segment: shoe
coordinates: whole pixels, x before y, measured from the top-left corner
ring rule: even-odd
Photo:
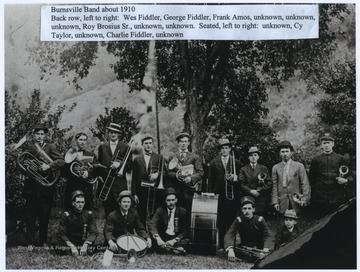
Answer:
[[[174,254],[177,255],[187,255],[186,250],[182,247],[178,247],[174,249],[173,250]]]

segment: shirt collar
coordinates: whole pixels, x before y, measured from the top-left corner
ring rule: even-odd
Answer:
[[[293,159],[289,159],[289,161],[285,162],[283,161],[284,166],[285,165],[289,165],[292,160]]]
[[[111,141],[110,139],[110,145],[117,145],[118,144],[118,140],[114,141]]]

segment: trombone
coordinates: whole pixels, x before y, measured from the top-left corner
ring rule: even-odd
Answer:
[[[236,168],[234,151],[232,151],[232,163],[233,169],[230,169],[230,171],[233,170],[233,179],[234,180],[230,181],[229,180],[231,174],[230,173],[226,173],[225,176],[225,195],[228,200],[233,200],[234,198],[234,188],[231,182],[237,182],[238,180],[238,178],[236,172]]]

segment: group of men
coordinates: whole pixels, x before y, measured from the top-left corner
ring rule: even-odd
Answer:
[[[50,243],[58,248],[70,250],[74,255],[82,255],[94,251],[98,246],[95,239],[99,234],[91,209],[95,195],[107,191],[102,200],[106,218],[103,232],[105,240],[104,245],[113,252],[120,251],[117,239],[121,236],[135,233],[143,238],[148,248],[152,247],[161,252],[184,253],[189,241],[189,232],[194,192],[204,177],[203,165],[201,157],[189,151],[190,137],[189,133],[180,133],[177,137],[178,151],[168,158],[153,152],[153,137],[149,134],[142,135],[141,142],[144,152],[132,160],[131,147],[120,140],[121,126],[111,122],[107,128],[109,141],[101,144],[98,148],[98,156],[86,149],[87,134],[81,132],[75,135],[75,146],[67,153],[68,157],[64,158],[56,149],[55,145],[44,141],[48,130],[44,125],[36,125],[33,130],[33,142],[28,143],[25,150],[36,156],[44,156],[44,152],[51,160],[40,164],[39,172],[62,170],[63,174],[67,179],[65,198],[67,208],[60,221],[58,234]],[[270,175],[267,167],[258,163],[262,152],[255,146],[250,147],[248,152],[249,164],[242,167],[231,151],[232,143],[226,138],[220,139],[218,146],[220,155],[210,162],[208,174],[208,192],[218,195],[217,223],[219,230],[219,247],[225,249],[231,262],[236,258],[236,234],[240,234],[240,244],[268,251],[274,248],[272,236],[266,221],[269,211],[273,210],[290,219],[286,221],[297,220],[302,208],[311,202],[317,214],[324,215],[346,201],[346,186],[353,181],[348,162],[341,156],[333,152],[334,138],[327,132],[320,140],[323,153],[312,160],[308,176],[303,164],[291,160],[294,149],[289,141],[280,142],[278,149],[282,161],[274,166]],[[48,223],[54,195],[54,186],[46,187],[39,184],[30,174],[25,183],[27,233],[31,244],[42,245],[47,242]],[[36,220],[39,226],[39,241],[35,239]],[[76,172],[73,166],[74,162],[80,163],[81,167]],[[131,186],[128,186],[127,176],[132,173]],[[98,184],[98,191],[94,193],[94,179]],[[289,230],[293,230],[294,224],[290,225]]]

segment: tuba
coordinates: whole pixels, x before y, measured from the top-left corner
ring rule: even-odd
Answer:
[[[177,157],[174,157],[169,163],[169,167],[168,165],[169,170],[176,170],[176,179],[185,184],[189,187],[193,189],[197,186],[197,182],[196,184],[186,183],[184,182],[185,178],[194,174],[194,165],[191,164],[189,165],[182,166]]]
[[[267,173],[263,171],[261,172],[257,175],[258,181],[258,186],[263,187],[265,184],[265,180],[267,176]]]
[[[99,195],[99,199],[103,201],[106,201],[116,177],[116,176],[120,176],[123,175],[126,163],[131,153],[132,146],[134,142],[133,138],[129,143],[125,156],[123,160],[122,159],[119,155],[120,151],[118,151],[115,157],[115,161],[119,161],[121,164],[120,170],[114,169],[110,169],[107,176],[105,180],[102,188]]]
[[[234,190],[233,186],[229,180],[230,176],[230,174],[226,169],[225,180],[225,195],[228,200],[233,200],[234,198]],[[238,178],[236,174],[236,168],[234,152],[233,150],[232,155],[232,169],[229,171],[233,170],[233,177],[234,177],[232,182],[237,182],[238,180]]]
[[[53,162],[49,155],[44,152],[41,148],[37,142],[34,145],[38,153],[35,155],[27,151],[20,154],[17,159],[17,163],[22,171],[26,172],[29,176],[37,181],[41,185],[45,187],[51,187],[57,182],[60,177],[60,171],[53,171],[49,168],[46,172],[41,170],[41,166],[44,164],[49,164]]]

